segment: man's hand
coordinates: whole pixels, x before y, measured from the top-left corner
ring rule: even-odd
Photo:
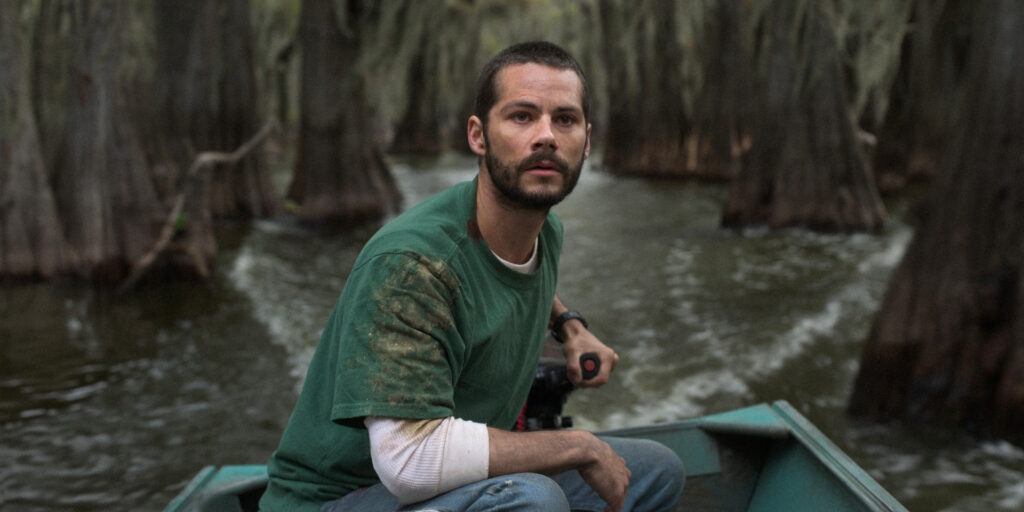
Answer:
[[[571,320],[566,323],[564,328],[566,339],[563,345],[563,351],[566,361],[567,376],[576,387],[597,387],[606,383],[619,360],[617,353],[605,345],[577,320]],[[600,372],[593,379],[582,380],[582,370],[580,366],[580,356],[588,352],[597,354],[601,362]]]
[[[564,340],[563,347],[563,354],[566,360],[567,377],[574,386],[581,387],[597,387],[606,383],[619,360],[619,355],[595,337],[579,319],[570,319],[561,324],[561,335]],[[601,364],[599,373],[593,379],[583,380],[580,364],[580,357],[587,353],[593,353],[597,355]],[[550,321],[553,325],[557,318],[568,310],[556,293],[554,297],[551,312]]]
[[[512,432],[488,427],[489,439],[489,476],[493,477],[508,474],[526,472],[554,475],[572,469],[577,469],[585,482],[607,503],[606,512],[620,512],[624,504],[631,474],[623,458],[607,443],[591,433],[583,430],[548,430],[529,432]]]
[[[619,512],[623,508],[628,489],[631,473],[626,464],[625,460],[621,457],[606,443],[594,436],[596,450],[595,461],[582,467],[578,471],[583,479],[606,503],[606,512]]]

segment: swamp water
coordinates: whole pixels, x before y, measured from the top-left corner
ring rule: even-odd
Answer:
[[[890,274],[912,234],[896,214],[883,234],[821,235],[801,231],[719,230],[718,217],[725,187],[621,178],[587,169],[576,191],[556,209],[567,227],[558,294],[572,307],[584,312],[598,336],[617,349],[622,359],[612,381],[602,389],[575,391],[565,409],[580,427],[604,429],[675,420],[780,399],[788,400],[912,511],[1012,511],[1024,509],[1024,451],[1007,443],[978,441],[945,431],[854,423],[843,414],[862,345]],[[321,330],[358,252],[374,228],[343,234],[314,233],[280,219],[221,230],[222,251],[216,278],[209,284],[182,283],[142,289],[127,299],[84,289],[43,284],[0,288],[0,511],[160,511],[203,464],[263,463],[277,444]],[[408,206],[475,174],[475,160],[451,155],[436,161],[393,164]]]

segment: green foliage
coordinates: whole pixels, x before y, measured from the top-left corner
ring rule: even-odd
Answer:
[[[182,212],[177,215],[174,220],[174,228],[176,232],[183,232],[187,230],[189,226],[189,221],[187,213]]]

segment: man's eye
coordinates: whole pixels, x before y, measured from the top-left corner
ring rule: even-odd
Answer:
[[[511,119],[517,122],[527,122],[530,118],[529,114],[525,112],[517,112],[512,114]]]
[[[566,126],[574,124],[576,121],[576,117],[569,115],[562,115],[564,116],[559,116],[556,120],[559,124],[566,125]]]

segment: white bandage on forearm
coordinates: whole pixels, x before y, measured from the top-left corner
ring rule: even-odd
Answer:
[[[422,501],[461,486],[487,478],[489,459],[489,439],[486,425],[450,417],[442,419],[416,420],[369,416],[364,421],[369,433],[372,460],[374,469],[384,486],[404,504]]]

